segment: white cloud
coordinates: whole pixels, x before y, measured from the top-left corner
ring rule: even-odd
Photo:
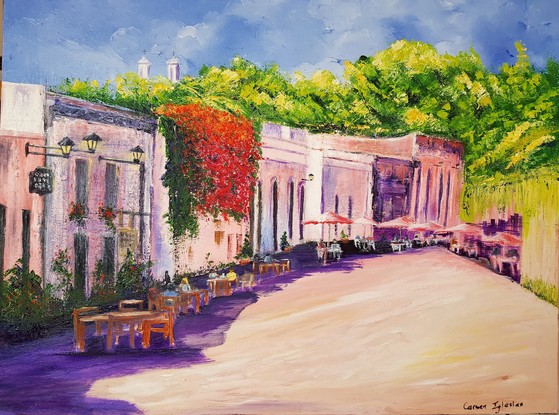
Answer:
[[[178,31],[177,36],[179,38],[189,38],[187,37],[196,38],[197,36],[197,30],[195,26],[184,26]]]

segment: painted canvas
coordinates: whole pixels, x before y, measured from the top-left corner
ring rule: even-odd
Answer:
[[[550,0],[259,0],[3,0],[3,60],[0,133],[0,414],[503,414],[558,413],[559,159],[559,8]]]

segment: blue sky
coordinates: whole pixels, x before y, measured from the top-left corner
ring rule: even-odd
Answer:
[[[277,63],[284,72],[291,73],[298,70],[308,75],[318,69],[328,69],[341,76],[343,68],[340,62],[346,60],[354,61],[362,55],[373,55],[398,39],[419,40],[433,44],[441,52],[456,53],[473,47],[490,69],[496,70],[505,62],[514,63],[516,54],[514,42],[518,40],[524,42],[533,65],[543,67],[549,56],[559,61],[559,8],[556,0],[4,0],[4,45],[3,80],[8,81],[57,85],[64,77],[99,80],[112,79],[117,74],[135,70],[144,49],[152,65],[152,74],[165,74],[165,61],[175,52],[181,61],[183,74],[195,75],[202,65],[228,65],[234,55],[239,55],[259,65]]]

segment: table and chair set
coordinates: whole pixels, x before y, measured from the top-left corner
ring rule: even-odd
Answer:
[[[210,293],[208,289],[198,289],[185,292],[178,292],[174,295],[166,295],[169,293],[160,293],[153,287],[148,293],[147,309],[144,309],[144,299],[128,299],[120,300],[118,304],[118,311],[113,311],[101,313],[99,307],[92,306],[76,308],[72,313],[74,329],[74,347],[76,352],[85,352],[86,323],[95,323],[95,334],[100,337],[103,333],[103,325],[106,325],[106,350],[111,351],[115,345],[119,345],[119,338],[126,334],[126,327],[129,338],[130,348],[135,348],[136,334],[142,335],[142,348],[151,348],[151,332],[157,332],[162,333],[165,339],[169,341],[169,346],[174,348],[174,323],[181,313],[186,314],[191,307],[196,314],[200,313],[201,302],[204,301],[204,306],[210,303]]]

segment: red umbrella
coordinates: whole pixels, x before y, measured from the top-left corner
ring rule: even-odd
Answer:
[[[411,226],[414,222],[413,218],[409,217],[399,217],[386,222],[382,222],[377,225],[378,227],[383,228],[407,228]]]
[[[422,232],[429,231],[434,231],[438,230],[442,228],[442,227],[443,226],[433,222],[428,222],[424,223],[418,224],[413,224],[408,228],[409,230]]]
[[[321,225],[328,224],[329,226],[329,241],[330,239],[330,232],[332,224],[351,224],[352,220],[332,212],[324,212],[318,218],[304,220],[302,223],[303,225],[314,224],[323,224]]]
[[[413,218],[409,217],[399,217],[386,222],[382,222],[377,225],[380,228],[396,228],[400,229],[400,239],[402,231],[401,233],[402,228],[409,228],[412,224],[413,226],[414,222]]]
[[[357,220],[353,221],[353,224],[357,224],[365,226],[370,225],[371,227],[371,235],[373,232],[373,228],[374,226],[378,226],[378,223],[377,222],[370,218],[364,217],[360,217],[362,218],[356,219]]]
[[[441,231],[448,232],[460,232],[474,234],[480,234],[482,233],[482,229],[479,225],[463,223],[452,227],[446,228]]]
[[[512,234],[505,232],[501,232],[494,235],[482,238],[482,242],[487,242],[510,246],[517,246],[521,244],[522,240],[518,237]]]

